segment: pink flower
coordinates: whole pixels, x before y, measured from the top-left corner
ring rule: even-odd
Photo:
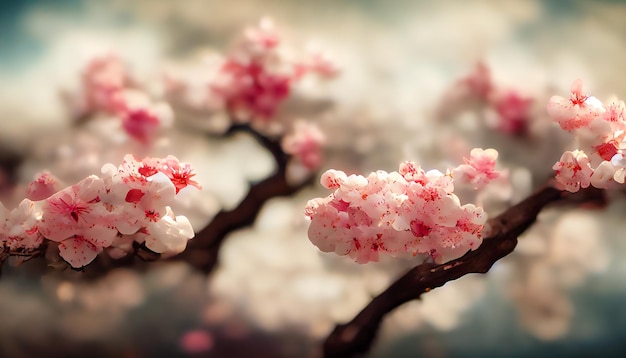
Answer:
[[[180,163],[176,157],[169,155],[161,163],[158,170],[166,175],[174,185],[176,189],[176,195],[181,190],[190,185],[196,187],[197,189],[201,189],[201,187],[195,180],[191,179],[196,175],[188,163]]]
[[[590,184],[590,179],[593,173],[593,170],[590,165],[588,157],[584,152],[577,150],[573,151],[566,151],[561,158],[553,167],[556,172],[556,180],[566,190],[572,192],[576,192],[581,188],[587,188]]]
[[[4,246],[11,250],[24,249],[34,249],[40,246],[43,239],[37,228],[38,220],[40,213],[39,209],[36,203],[28,199],[24,199],[17,208],[9,211],[0,203],[0,240],[4,241]]]
[[[259,62],[241,63],[231,59],[222,66],[221,72],[223,80],[213,85],[212,89],[219,95],[224,97],[228,108],[238,120],[247,121],[254,119],[268,120],[273,117],[278,107],[290,94],[292,79],[291,75],[274,71],[268,66]]]
[[[176,157],[170,156],[163,159],[145,158],[139,161],[131,155],[127,155],[121,165],[117,168],[110,164],[103,166],[102,171],[105,176],[107,191],[102,200],[115,208],[116,228],[123,234],[132,234],[151,223],[160,221],[167,213],[167,206],[174,201],[175,195],[181,190],[190,185],[200,189],[200,185],[192,179],[195,174],[188,163],[180,163]]]
[[[479,148],[475,148],[471,150],[469,159],[465,158],[465,164],[460,165],[453,170],[454,177],[462,182],[471,184],[478,188],[482,187],[500,176],[501,172],[495,170],[496,161],[498,157],[498,152],[494,149],[488,149],[484,150]]]
[[[109,185],[109,193],[103,196],[103,201],[113,207],[112,211],[114,215],[115,221],[114,225],[121,234],[128,235],[133,234],[150,223],[159,221],[167,213],[167,205],[173,201],[176,193],[176,189],[174,185],[165,174],[159,172],[143,180],[123,180],[126,178],[117,178]]]
[[[507,91],[496,91],[489,97],[489,101],[496,113],[498,118],[496,126],[502,133],[518,136],[523,135],[527,133],[531,118],[530,111],[532,107],[533,99],[524,97],[515,91],[509,90]]]
[[[320,167],[323,161],[321,148],[325,141],[325,136],[315,124],[300,120],[294,123],[294,127],[292,132],[283,138],[281,145],[285,153],[293,155],[297,159],[308,169],[313,171]]]
[[[160,128],[171,127],[173,120],[173,113],[169,105],[163,102],[154,102],[145,94],[139,91],[133,90],[125,90],[119,92],[116,96],[116,113],[121,119],[123,128],[129,136],[143,143],[148,143],[155,138]]]
[[[115,96],[129,84],[130,80],[124,65],[119,58],[113,55],[107,55],[94,58],[83,72],[82,80],[86,103],[88,110],[93,111],[102,111],[110,113],[114,112],[116,108],[115,103]]]
[[[618,123],[620,129],[624,129],[624,123],[626,119],[626,104],[622,101],[614,101],[608,106],[603,114],[602,118],[607,121],[613,123]]]
[[[39,231],[46,239],[60,243],[59,247],[61,256],[74,267],[82,267],[89,263],[106,247],[110,246],[118,232],[113,226],[111,215],[100,200],[101,195],[105,193],[103,180],[95,176],[90,176],[80,182],[57,193],[45,200],[42,209],[43,214],[39,226]]]
[[[145,239],[146,247],[155,252],[160,253],[165,253],[171,255],[180,253],[185,250],[186,246],[188,240],[194,237],[194,232],[188,219],[184,216],[175,216],[171,209],[167,206],[166,214],[159,221],[148,223],[145,232],[148,235]]]
[[[558,122],[562,129],[569,131],[589,126],[593,119],[598,118],[605,112],[602,102],[595,98],[583,94],[582,89],[582,81],[579,79],[574,81],[571,87],[571,94],[569,100],[559,96],[554,96],[548,101],[547,110],[552,119]]]

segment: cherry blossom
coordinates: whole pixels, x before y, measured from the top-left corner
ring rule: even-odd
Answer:
[[[474,148],[470,153],[470,159],[465,158],[465,164],[459,165],[453,172],[455,177],[462,182],[472,184],[477,188],[482,187],[500,176],[500,172],[495,170],[496,161],[499,153],[494,149],[491,148],[484,150],[480,148]]]
[[[593,170],[590,165],[589,159],[585,153],[576,149],[575,151],[566,151],[559,160],[552,168],[556,171],[556,181],[561,184],[564,189],[571,192],[576,192],[581,188],[587,188],[590,184],[590,179],[593,173]]]
[[[522,95],[516,91],[512,90],[499,90],[492,93],[489,97],[489,103],[493,108],[497,116],[496,128],[503,133],[518,136],[526,134],[531,120],[531,112],[533,99]]]
[[[86,105],[87,112],[100,111],[111,113],[115,112],[116,106],[116,97],[118,93],[129,85],[131,81],[126,71],[125,65],[118,57],[112,54],[97,57],[91,60],[82,74],[82,82]]]
[[[186,163],[180,163],[176,157],[169,155],[160,163],[159,170],[165,174],[174,185],[176,189],[176,195],[181,190],[190,185],[198,189],[202,188],[196,181],[192,179],[195,175],[192,170],[190,164]]]
[[[116,207],[117,212],[115,225],[122,234],[133,234],[150,223],[157,222],[167,216],[167,205],[173,202],[176,194],[182,189],[189,185],[194,186],[199,189],[199,185],[191,179],[195,175],[189,164],[181,163],[174,156],[169,156],[163,159],[151,158],[145,158],[139,162],[133,155],[127,155],[121,165],[117,168],[112,165],[105,165],[102,170],[105,177],[107,192],[103,199],[107,203]]]
[[[175,216],[169,205],[166,209],[166,213],[161,220],[148,223],[145,232],[146,236],[145,241],[146,247],[153,251],[158,253],[177,254],[185,250],[188,240],[194,237],[194,233],[189,220],[184,216]]]
[[[565,152],[559,161],[552,168],[557,171],[556,179],[560,188],[574,192],[591,185],[598,188],[608,189],[613,181],[620,184],[624,183],[625,165],[623,151],[626,147],[624,141],[626,137],[626,124],[624,114],[626,107],[623,101],[615,99],[608,101],[608,106],[595,98],[582,93],[582,80],[577,80],[572,84],[571,97],[569,101],[557,96],[551,98],[548,107],[548,114],[560,124],[563,129],[573,132],[576,136],[578,149]]]
[[[548,103],[547,108],[548,113],[554,120],[558,122],[562,129],[569,131],[589,126],[593,119],[600,117],[604,112],[604,108],[601,102],[597,98],[585,95],[582,90],[582,80],[578,79],[572,83],[570,98],[568,99],[558,96],[551,97]]]
[[[24,199],[17,208],[9,211],[0,203],[0,241],[4,247],[10,250],[28,250],[36,248],[40,245],[43,239],[37,228],[37,223],[40,213],[36,203],[28,199]]]
[[[325,141],[325,136],[315,124],[300,120],[294,123],[293,131],[282,139],[281,145],[285,153],[293,155],[298,160],[308,169],[312,171],[320,167],[323,160],[321,148]]]
[[[42,209],[43,213],[42,218],[38,226],[40,232],[46,239],[60,243],[59,247],[60,255],[74,267],[82,267],[90,262],[106,247],[110,246],[118,232],[115,228],[110,214],[100,199],[105,190],[103,180],[95,176],[90,176],[78,183],[60,191],[44,201]]]
[[[135,90],[125,90],[119,92],[116,97],[116,106],[115,113],[121,120],[122,127],[129,136],[143,143],[149,143],[156,135],[160,128],[166,128],[171,126],[173,122],[173,114],[172,110],[168,104],[164,102],[153,102],[145,93]]]

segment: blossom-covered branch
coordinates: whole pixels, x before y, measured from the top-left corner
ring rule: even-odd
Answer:
[[[626,174],[626,157],[624,151],[626,147],[626,106],[622,100],[613,99],[604,103],[598,99],[584,93],[582,82],[579,78],[572,84],[569,99],[553,95],[547,106],[547,110],[552,119],[559,124],[562,129],[573,133],[576,137],[575,150],[564,152],[561,158],[553,167],[556,172],[556,179],[560,188],[572,192],[590,186],[605,189],[624,183]]]
[[[366,352],[372,344],[384,316],[399,306],[409,301],[420,298],[422,294],[451,281],[470,273],[486,273],[494,263],[512,252],[517,244],[518,236],[533,224],[541,210],[548,205],[559,202],[580,204],[589,203],[603,205],[605,201],[603,191],[592,188],[573,194],[563,192],[550,186],[546,186],[529,197],[488,222],[490,233],[484,238],[481,246],[459,258],[442,264],[426,263],[416,266],[389,286],[385,291],[376,297],[353,319],[348,323],[337,325],[323,344],[324,357],[350,357]]]
[[[313,220],[309,232],[312,241],[324,251],[332,251],[353,256],[360,251],[360,243],[368,238],[371,228],[394,229],[377,237],[385,239],[376,244],[376,252],[380,246],[384,251],[400,242],[400,250],[430,254],[436,263],[424,263],[411,270],[378,296],[349,323],[337,326],[325,342],[324,352],[327,357],[350,356],[367,351],[384,315],[398,306],[450,281],[471,273],[486,273],[496,261],[512,252],[517,243],[517,238],[535,221],[538,214],[546,205],[566,199],[570,201],[604,203],[604,190],[623,182],[626,164],[624,158],[626,127],[624,102],[616,100],[607,105],[595,98],[583,93],[581,80],[572,83],[570,99],[553,96],[547,106],[548,113],[562,129],[576,134],[576,150],[565,152],[553,168],[556,172],[555,181],[488,222],[485,229],[487,237],[481,242],[481,222],[474,222],[478,227],[472,233],[478,248],[456,238],[469,226],[462,220],[449,220],[451,230],[442,235],[432,228],[447,222],[450,217],[457,219],[459,207],[443,205],[441,199],[452,194],[452,184],[442,184],[441,175],[418,175],[419,191],[433,187],[440,187],[436,195],[422,196],[422,201],[410,200],[415,190],[405,183],[414,179],[403,174],[387,182],[392,184],[391,195],[383,195],[375,205],[368,201],[368,185],[376,181],[365,180],[364,185],[358,185],[358,180],[346,180],[345,176],[327,175],[321,181],[328,188],[338,188],[321,206],[312,200],[305,211]],[[492,168],[493,154],[473,150],[472,157],[480,154],[480,158],[467,160],[453,172],[463,177],[482,172],[481,180],[490,176],[484,169]],[[354,221],[367,215],[359,215],[358,209],[383,206],[382,222]],[[354,205],[354,196],[347,195],[355,189],[362,194],[362,203]],[[353,239],[354,247],[344,245],[337,251],[338,244],[345,242],[346,237]],[[450,248],[454,249],[451,255],[442,256],[439,252],[443,249],[450,253]],[[424,230],[424,216],[432,221]],[[370,260],[356,256],[357,262],[366,262]],[[332,215],[326,215],[319,207],[330,210]],[[412,210],[400,210],[406,202]],[[472,208],[472,212],[481,214],[482,208]],[[431,243],[430,252],[422,247]],[[409,231],[403,222],[410,222]],[[336,217],[330,221],[319,218]],[[432,203],[424,206],[423,201]],[[472,180],[476,185],[481,181]],[[449,191],[441,190],[449,186]]]
[[[89,264],[103,251],[113,258],[120,258],[133,251],[133,243],[140,242],[153,252],[171,255],[182,252],[194,234],[189,222],[185,216],[176,216],[170,208],[179,192],[189,186],[200,186],[192,179],[194,174],[189,164],[181,163],[174,157],[137,159],[128,154],[119,168],[110,163],[102,166],[102,177],[92,175],[71,186],[62,189],[58,180],[46,172],[40,174],[29,186],[26,197],[16,209],[8,210],[0,202],[0,248],[4,258],[11,256],[39,256],[46,242],[58,243],[59,255],[74,268],[81,268]]]

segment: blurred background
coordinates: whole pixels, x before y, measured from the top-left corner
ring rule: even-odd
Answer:
[[[272,17],[286,44],[296,52],[312,45],[327,51],[341,68],[341,75],[325,84],[302,83],[279,115],[316,121],[328,137],[324,167],[365,174],[374,170],[395,170],[402,160],[415,160],[425,168],[444,169],[455,164],[474,146],[497,148],[512,180],[485,197],[488,211],[493,215],[524,197],[552,175],[551,167],[572,143],[545,115],[545,105],[552,94],[567,96],[572,80],[582,78],[589,93],[601,99],[626,98],[626,84],[620,72],[626,57],[626,3],[619,1],[335,1],[241,0],[236,2],[192,0],[177,2],[163,0],[111,1],[68,0],[51,2],[30,0],[0,4],[0,145],[3,168],[0,197],[6,208],[14,207],[33,174],[46,168],[69,184],[95,172],[106,162],[119,163],[123,154],[138,149],[111,139],[115,135],[101,127],[74,129],[70,96],[79,90],[81,72],[91,57],[114,52],[128,64],[134,77],[157,91],[164,74],[194,68],[205,53],[226,53],[245,27],[257,24],[262,17]],[[349,320],[400,274],[417,263],[411,260],[383,259],[378,263],[359,265],[346,258],[322,253],[308,241],[303,209],[308,199],[328,195],[317,183],[288,198],[276,198],[266,204],[252,227],[230,234],[221,250],[217,269],[208,277],[179,262],[159,263],[144,272],[121,268],[96,281],[84,282],[77,271],[66,275],[35,275],[19,268],[5,269],[0,285],[0,356],[35,356],[213,356],[306,357],[318,355],[321,341],[337,323]],[[615,192],[607,209],[595,210],[576,208],[546,210],[533,228],[524,234],[515,252],[495,265],[487,276],[470,275],[424,295],[423,300],[404,305],[388,317],[370,355],[374,357],[435,357],[616,356],[626,351],[626,312],[622,308],[626,293],[626,244],[623,237],[626,205],[622,192]],[[206,225],[217,211],[237,206],[251,184],[272,173],[271,158],[247,135],[224,140],[198,130],[198,122],[215,120],[216,113],[191,113],[174,109],[176,124],[166,133],[167,141],[145,154],[174,155],[194,166],[205,190],[184,209],[197,231]],[[523,132],[503,130],[503,114],[491,103],[459,100],[459,89],[480,62],[488,66],[494,85],[529,101],[523,111]],[[460,195],[465,202],[478,199],[469,194]],[[189,77],[204,75],[200,69]]]

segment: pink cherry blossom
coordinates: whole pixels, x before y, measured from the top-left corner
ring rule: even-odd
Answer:
[[[347,179],[347,175],[342,171],[331,169],[322,174],[321,179],[320,177],[320,182],[325,188],[330,189],[335,189],[340,187]]]
[[[86,107],[90,111],[102,111],[112,113],[116,110],[115,98],[120,91],[129,85],[130,80],[123,63],[117,56],[109,54],[104,56],[94,58],[87,66],[82,75],[83,90],[85,94]]]
[[[143,180],[123,180],[126,178],[115,178],[109,187],[109,193],[102,198],[104,202],[114,207],[113,211],[115,220],[115,226],[120,233],[127,235],[133,234],[150,223],[158,221],[166,214],[167,204],[173,202],[176,193],[176,189],[174,185],[165,174],[159,172]]]
[[[174,185],[176,189],[176,195],[181,190],[190,185],[198,189],[202,188],[196,181],[192,179],[195,175],[189,163],[180,163],[176,157],[170,155],[163,159],[159,166],[158,170],[166,175]]]
[[[603,114],[601,118],[609,122],[619,124],[620,129],[624,129],[624,124],[626,121],[626,104],[622,101],[612,101],[606,108],[606,110]]]
[[[11,250],[23,249],[28,250],[37,248],[41,244],[43,239],[37,228],[38,220],[40,213],[39,208],[36,203],[28,199],[24,199],[17,208],[10,211],[6,210],[4,206],[0,204],[0,238],[3,242],[5,247]]]
[[[175,216],[171,209],[167,206],[166,213],[159,221],[151,222],[146,226],[145,234],[149,235],[145,239],[146,247],[155,252],[160,253],[165,253],[171,255],[181,253],[186,247],[188,240],[194,237],[194,232],[188,219],[184,216]]]
[[[569,99],[558,96],[554,96],[548,101],[547,110],[552,119],[558,122],[562,129],[569,131],[589,126],[593,119],[602,116],[605,110],[602,103],[594,97],[583,94],[582,87],[582,81],[579,79],[574,81],[571,87],[571,94]]]
[[[118,232],[114,227],[111,215],[99,198],[104,194],[104,181],[96,176],[90,176],[80,182],[53,195],[44,201],[42,208],[43,216],[38,226],[40,232],[46,239],[60,243],[59,247],[61,256],[74,267],[82,267],[89,263],[106,247],[110,246]]]
[[[294,127],[292,132],[283,138],[281,145],[285,153],[293,155],[298,160],[308,169],[312,171],[320,167],[323,161],[321,148],[325,141],[325,136],[315,124],[301,120],[294,123]]]
[[[453,170],[454,177],[462,182],[471,184],[477,188],[482,187],[500,176],[501,172],[495,170],[496,162],[499,153],[494,149],[489,148],[485,150],[478,148],[474,148],[470,153],[470,159],[465,158],[465,164],[460,165]]]
[[[556,172],[556,181],[566,190],[572,192],[576,192],[581,188],[587,188],[590,184],[590,179],[593,173],[593,170],[590,165],[588,157],[584,152],[577,150],[573,151],[566,151],[561,158],[553,167]]]
[[[497,114],[497,120],[496,129],[506,134],[518,136],[525,135],[528,131],[531,119],[531,112],[533,99],[525,97],[513,90],[499,90],[493,92],[489,97],[489,102]]]
[[[134,90],[119,91],[116,97],[116,115],[121,118],[122,127],[129,136],[143,143],[148,143],[154,139],[160,128],[166,128],[171,126],[173,121],[173,112],[169,105],[163,102],[153,102],[147,95],[142,92]]]

